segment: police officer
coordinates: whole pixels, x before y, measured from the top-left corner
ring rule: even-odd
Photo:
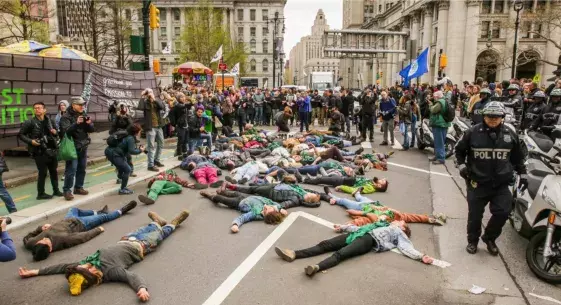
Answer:
[[[538,116],[532,123],[530,127],[531,130],[536,130],[539,128],[545,135],[550,136],[555,126],[559,124],[560,120],[561,110],[561,89],[553,89],[550,94],[549,103],[544,107],[543,107],[541,112]]]
[[[490,101],[491,93],[491,91],[487,88],[483,88],[480,92],[480,98],[481,100],[474,105],[472,111],[472,113],[470,113],[471,121],[472,119],[472,124],[475,125],[483,122],[483,117],[481,114],[481,112]]]
[[[515,170],[520,176],[520,186],[528,184],[525,164],[524,166],[525,155],[521,148],[519,139],[516,133],[502,122],[505,112],[504,106],[499,102],[489,102],[482,112],[484,123],[477,124],[464,133],[462,138],[455,147],[455,153],[461,176],[466,180],[467,188],[468,213],[467,234],[468,244],[465,250],[471,254],[476,254],[479,237],[485,243],[490,254],[497,255],[499,251],[495,243],[496,239],[500,236],[502,229],[510,214],[513,198],[508,186],[512,182]],[[483,214],[486,206],[489,201],[492,216],[487,225],[483,236],[481,236],[481,229]]]
[[[546,99],[546,94],[542,91],[536,91],[531,97],[528,101],[527,108],[526,112],[522,121],[522,130],[529,128],[534,121],[539,118],[539,116],[546,105],[545,103]]]
[[[520,108],[522,104],[522,98],[520,94],[519,93],[519,86],[516,84],[510,84],[508,88],[507,87],[508,95],[508,100],[504,103],[505,107],[510,107],[516,109]]]
[[[366,141],[367,130],[369,133],[369,141],[372,142],[374,141],[374,120],[376,108],[376,97],[373,96],[371,90],[368,88],[366,94],[363,99],[361,113],[362,111],[362,116],[361,120],[362,124],[361,137],[362,135],[361,141]]]

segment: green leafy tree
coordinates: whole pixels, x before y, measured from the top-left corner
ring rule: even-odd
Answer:
[[[230,65],[230,69],[235,64],[239,62],[241,76],[245,71],[245,66],[247,59],[247,53],[244,44],[232,41],[229,27],[223,24],[223,18],[222,11],[214,8],[208,0],[199,0],[198,7],[188,10],[186,18],[187,24],[182,34],[181,41],[182,41],[181,56],[181,61],[192,61],[199,62],[210,67],[213,71],[217,71],[218,63],[214,63],[210,66],[210,61],[222,44],[223,47],[223,54],[224,62]]]
[[[48,9],[46,0],[0,0],[0,45],[5,45],[26,40],[33,40],[45,43],[49,43],[49,33],[48,18],[53,17],[54,13]]]

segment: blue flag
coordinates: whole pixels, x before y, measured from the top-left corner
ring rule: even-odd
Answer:
[[[406,87],[410,79],[416,78],[421,76],[429,71],[429,47],[422,51],[416,59],[409,65],[399,72],[400,76],[404,78]]]

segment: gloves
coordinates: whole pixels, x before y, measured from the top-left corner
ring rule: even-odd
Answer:
[[[520,175],[518,187],[520,191],[520,192],[524,192],[528,187],[528,176],[527,174],[523,174],[521,175]]]
[[[469,178],[469,171],[466,165],[467,164],[463,164],[459,165],[459,170],[460,176],[466,180],[470,179]]]

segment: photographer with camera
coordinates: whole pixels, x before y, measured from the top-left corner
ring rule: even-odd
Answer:
[[[126,131],[129,127],[133,125],[133,122],[125,103],[121,102],[117,104],[117,110],[115,119],[112,122],[112,123],[111,127],[109,131],[109,135],[113,134],[119,130],[124,130]]]
[[[50,118],[46,116],[46,110],[43,102],[38,102],[33,105],[34,115],[31,119],[24,122],[19,132],[19,139],[28,145],[28,151],[35,162],[38,170],[37,193],[36,200],[43,200],[50,199],[54,196],[62,197],[63,195],[59,189],[57,168],[58,164],[57,158],[58,142],[57,132],[53,123]],[[54,195],[45,194],[45,182],[48,170]]]
[[[65,174],[65,180],[63,190],[65,199],[69,201],[74,199],[72,189],[74,186],[74,194],[83,195],[89,194],[83,187],[86,174],[87,158],[87,149],[91,141],[89,134],[95,131],[93,123],[90,117],[84,112],[85,102],[82,97],[71,97],[71,107],[63,116],[60,122],[61,136],[67,135],[73,139],[77,154],[77,159],[66,161]]]
[[[6,226],[11,223],[11,218],[7,217],[0,217],[0,262],[6,262],[10,261],[15,260],[16,256],[16,251],[14,246],[13,241],[7,231]]]

